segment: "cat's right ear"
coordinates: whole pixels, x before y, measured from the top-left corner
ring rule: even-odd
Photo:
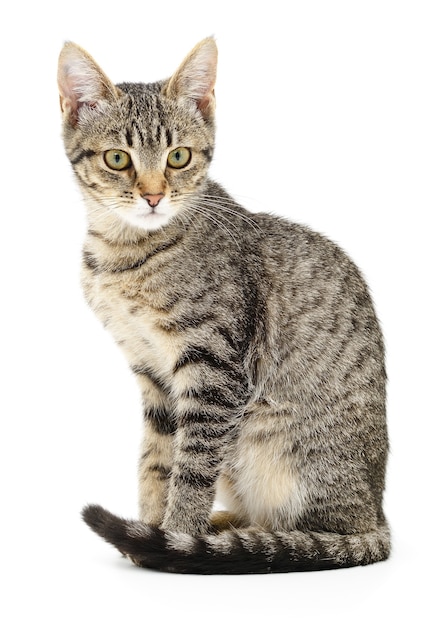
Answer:
[[[67,42],[60,53],[58,69],[58,83],[60,95],[60,104],[63,115],[74,128],[83,116],[88,116],[92,113],[102,111],[109,102],[113,102],[120,97],[120,91],[108,78],[88,53],[79,46],[71,42]]]
[[[188,55],[179,68],[166,84],[165,93],[168,97],[177,98],[181,97],[186,98],[193,102],[200,111],[205,119],[209,119],[214,116],[215,104],[214,88],[216,79],[217,63],[217,47],[214,39],[210,37],[200,42]]]

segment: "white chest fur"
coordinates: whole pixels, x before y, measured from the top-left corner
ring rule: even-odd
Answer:
[[[83,278],[83,287],[89,304],[125,354],[132,367],[147,365],[160,376],[168,378],[173,370],[182,348],[182,341],[179,335],[164,331],[161,327],[161,323],[167,314],[154,307],[154,298],[147,289],[142,279],[135,275],[129,277],[125,274],[97,274],[86,269]]]

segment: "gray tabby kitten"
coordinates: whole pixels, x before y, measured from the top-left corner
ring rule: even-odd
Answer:
[[[309,229],[266,214],[250,214],[207,176],[214,147],[214,90],[217,56],[216,44],[210,37],[195,47],[170,79],[150,84],[113,84],[88,54],[71,42],[61,52],[58,75],[66,150],[86,202],[89,227],[84,246],[83,285],[87,300],[124,352],[140,386],[143,400],[145,433],[139,471],[140,521],[122,520],[98,506],[86,506],[82,515],[89,526],[139,566],[181,573],[256,573],[327,569],[363,565],[386,559],[390,549],[389,532],[382,508],[387,446],[383,339],[364,280],[349,258],[334,244]],[[215,497],[226,506],[226,511],[212,512]]]

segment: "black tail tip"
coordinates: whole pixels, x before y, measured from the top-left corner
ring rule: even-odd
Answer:
[[[99,505],[86,505],[82,511],[82,517],[85,522],[90,528],[94,532],[103,539],[115,547],[125,556],[130,552],[130,539],[127,535],[127,523],[124,519],[114,515]]]
[[[98,505],[87,505],[82,509],[81,515],[85,523],[93,530],[99,534],[106,524],[108,513],[104,508]]]
[[[124,520],[114,515],[99,505],[86,505],[83,509],[81,514],[84,521],[91,529],[101,537],[109,541],[109,535],[114,534],[117,529],[121,532],[121,530],[124,525]]]

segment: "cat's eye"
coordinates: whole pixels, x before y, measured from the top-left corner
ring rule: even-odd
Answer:
[[[127,169],[131,166],[132,162],[129,154],[121,150],[114,149],[108,150],[104,153],[104,160],[107,166],[112,169],[120,171]]]
[[[168,156],[167,162],[169,167],[176,169],[180,169],[188,165],[191,159],[191,152],[189,148],[183,147],[178,147],[170,152]]]

